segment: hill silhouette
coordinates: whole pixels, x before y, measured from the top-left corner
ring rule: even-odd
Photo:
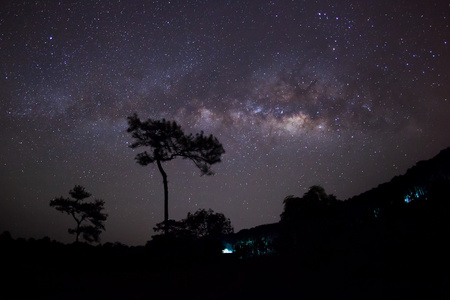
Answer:
[[[346,231],[361,226],[371,226],[376,219],[379,223],[387,217],[393,220],[400,221],[406,211],[417,210],[417,207],[424,208],[429,208],[438,202],[445,204],[449,194],[450,178],[450,148],[446,148],[434,157],[428,160],[420,161],[414,166],[408,169],[405,174],[396,176],[389,181],[381,184],[374,188],[359,195],[354,196],[346,200],[334,202],[332,209],[326,204],[324,209],[309,211],[307,207],[303,207],[303,212],[298,212],[296,217],[299,227],[310,227],[317,226],[317,222],[322,218],[321,214],[327,211],[327,218],[328,226],[335,226],[334,230]],[[285,228],[279,223],[261,225],[248,229],[244,229],[234,234],[229,235],[223,239],[224,247],[232,248],[237,245],[246,245],[246,257],[251,253],[256,254],[273,252],[275,246],[274,243]],[[256,249],[262,247],[261,243],[266,244],[266,250]],[[322,235],[327,233],[321,232],[311,232],[316,235]],[[294,197],[295,202],[301,201],[299,197]],[[422,202],[427,200],[431,200],[427,205]],[[297,234],[302,228],[296,228]],[[290,240],[291,244],[296,242]],[[305,239],[303,235],[300,239]],[[425,215],[421,216],[423,220]]]
[[[446,148],[434,157],[428,160],[419,161],[416,165],[408,169],[404,175],[397,176],[389,181],[359,195],[349,198],[347,201],[354,203],[361,201],[377,203],[384,206],[383,199],[388,199],[392,201],[404,201],[408,203],[425,195],[436,182],[449,181],[450,179],[450,148]]]

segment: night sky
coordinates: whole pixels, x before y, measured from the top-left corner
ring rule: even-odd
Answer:
[[[112,1],[1,1],[0,16],[0,231],[9,230],[14,237],[52,238],[62,242],[73,242],[66,229],[75,224],[71,218],[49,207],[49,201],[57,196],[67,196],[76,183],[82,185],[97,198],[103,199],[109,217],[101,241],[120,242],[131,245],[142,245],[152,237],[154,224],[163,220],[163,181],[155,164],[143,167],[135,163],[134,156],[143,149],[130,150],[131,136],[127,131],[126,117],[136,112],[141,119],[164,118],[177,121],[187,133],[203,132],[216,136],[226,149],[222,162],[213,166],[215,176],[202,176],[192,162],[178,159],[164,164],[169,180],[169,218],[180,219],[200,208],[210,208],[229,217],[236,230],[279,221],[285,196],[301,196],[310,185],[319,184],[343,201],[403,173],[419,160],[428,159],[450,145],[449,30],[449,1],[378,0],[374,1],[121,1]]]

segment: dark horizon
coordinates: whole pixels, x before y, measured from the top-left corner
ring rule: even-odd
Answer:
[[[80,3],[41,1],[30,3],[7,1],[0,10],[1,87],[0,94],[0,232],[9,231],[14,238],[47,237],[69,244],[73,237],[66,233],[72,221],[48,206],[51,199],[67,194],[74,185],[82,185],[96,198],[104,200],[108,218],[101,242],[119,242],[129,245],[142,245],[152,237],[154,225],[164,219],[162,179],[156,166],[138,166],[133,159],[138,151],[130,149],[131,137],[127,132],[127,117],[135,113],[144,118],[175,120],[188,133],[204,132],[216,136],[226,149],[222,162],[213,166],[215,176],[201,176],[191,161],[175,160],[165,164],[169,185],[169,218],[178,220],[201,208],[212,209],[229,217],[236,231],[278,221],[287,195],[301,196],[310,186],[318,184],[342,200],[360,194],[405,172],[417,162],[431,158],[450,145],[449,56],[448,2],[442,1],[421,1],[364,3],[349,0],[344,2],[272,1],[225,2],[195,1],[176,3],[157,1],[152,4],[122,3],[111,1]]]

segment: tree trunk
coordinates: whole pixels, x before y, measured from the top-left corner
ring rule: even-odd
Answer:
[[[168,188],[167,175],[163,168],[162,167],[160,160],[157,160],[157,165],[160,172],[163,178],[164,192],[164,229],[165,235],[167,238],[168,232]]]
[[[81,232],[80,231],[80,225],[82,221],[83,220],[80,220],[76,217],[74,212],[72,212],[72,215],[75,220],[77,224],[75,235],[76,235],[76,241],[75,241],[77,245],[79,242],[79,236]]]

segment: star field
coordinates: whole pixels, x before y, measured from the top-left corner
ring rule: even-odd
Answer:
[[[142,118],[164,118],[177,121],[187,133],[204,131],[217,137],[227,151],[221,163],[213,166],[216,176],[200,176],[194,165],[180,159],[165,164],[169,182],[169,217],[178,220],[200,208],[210,208],[229,217],[236,230],[279,221],[284,196],[302,195],[310,185],[319,184],[342,200],[365,191],[402,173],[419,160],[430,158],[450,144],[449,121],[449,4],[445,1],[118,1],[7,1],[0,9],[0,195],[0,231],[8,230],[16,237],[50,237],[67,243],[73,240],[66,232],[71,220],[48,207],[49,200],[64,195],[76,184],[82,184],[95,197],[103,199],[109,218],[101,240],[143,245],[153,234],[152,227],[163,219],[163,193],[162,180],[156,166],[140,167],[133,159],[136,152],[128,147],[132,140],[127,131],[126,117],[136,112]]]

